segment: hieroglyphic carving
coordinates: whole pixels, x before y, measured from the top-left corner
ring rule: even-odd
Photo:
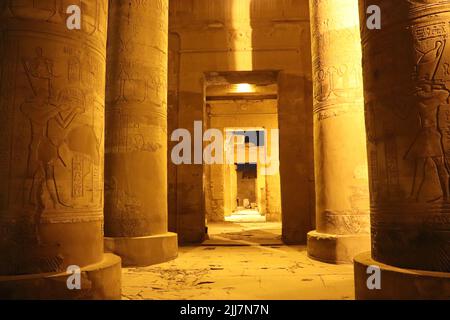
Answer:
[[[34,96],[26,101],[20,106],[20,110],[30,123],[31,139],[28,148],[28,177],[25,181],[24,191],[25,195],[25,204],[56,209],[60,206],[74,208],[78,206],[86,207],[85,203],[76,204],[68,193],[65,184],[58,181],[67,177],[67,169],[72,165],[81,166],[83,171],[84,166],[89,167],[85,171],[92,173],[91,165],[100,165],[101,159],[100,147],[101,136],[97,136],[95,130],[91,125],[94,121],[94,105],[85,103],[87,92],[79,88],[73,88],[69,87],[63,88],[56,95],[52,83],[54,76],[51,70],[52,61],[39,55],[39,59],[34,61],[34,65],[25,63],[24,67],[26,76]],[[90,115],[83,121],[89,120],[86,124],[78,122],[76,120],[86,113]],[[33,85],[32,78],[36,78],[39,85]],[[67,82],[71,82],[70,73],[67,73]],[[71,66],[67,63],[67,69]],[[84,175],[81,179],[87,179]],[[46,193],[48,197],[45,201]]]
[[[349,16],[348,21],[340,21],[340,14],[333,11],[339,10],[348,12],[348,4],[343,5],[341,9],[336,8],[333,4],[322,0],[311,0],[310,7],[315,8],[312,12],[317,23],[312,23],[313,47],[313,78],[315,103],[314,110],[319,121],[342,115],[351,112],[362,112],[362,72],[361,66],[358,62],[361,58],[361,53],[357,45],[360,41],[359,32],[359,23]],[[325,12],[331,12],[335,12],[326,17]],[[340,54],[333,53],[333,49]]]
[[[445,155],[443,150],[441,128],[440,130],[438,119],[439,108],[441,104],[446,104],[450,95],[448,90],[444,89],[434,88],[430,85],[425,85],[417,91],[420,122],[421,126],[415,139],[405,155],[405,159],[413,160],[415,163],[415,170],[411,194],[412,199],[418,201],[426,178],[428,174],[426,166],[428,161],[432,161],[437,171],[436,171],[441,187],[441,194],[437,200],[442,199],[447,202],[449,195],[449,174],[445,159]]]
[[[155,232],[167,231],[167,227],[162,224],[167,218],[167,201],[162,202],[167,196],[166,180],[167,170],[167,72],[168,46],[168,2],[164,0],[152,1],[146,0],[118,1],[111,5],[110,29],[118,32],[110,33],[108,51],[106,159],[105,230],[108,237],[130,237],[147,236]]]
[[[23,0],[21,1],[8,1],[7,6],[11,15],[15,18],[34,20],[56,24],[60,24],[65,27],[67,18],[66,11],[70,5],[77,5],[82,9],[83,15],[81,31],[91,35],[101,36],[104,40],[106,36],[107,3],[103,0]]]
[[[371,197],[372,219],[373,257],[379,261],[402,267],[441,271],[450,271],[450,250],[448,234],[449,229],[447,216],[450,212],[449,197],[449,184],[450,170],[448,157],[450,149],[448,133],[448,108],[450,93],[450,76],[448,69],[450,62],[448,1],[435,0],[425,1],[379,1],[370,2],[380,6],[382,12],[391,12],[384,17],[382,31],[372,32],[362,29],[365,66],[364,74],[370,167],[377,169],[370,171],[371,184],[378,191]],[[369,1],[360,0],[362,9]]]
[[[99,225],[102,221],[103,187],[102,171],[104,152],[103,148],[104,126],[104,79],[105,65],[107,0],[83,0],[78,2],[84,9],[85,26],[83,30],[72,33],[65,27],[67,0],[47,1],[24,1],[7,1],[7,9],[0,23],[2,64],[7,61],[1,69],[0,105],[1,109],[0,124],[2,139],[0,146],[0,158],[6,162],[7,176],[0,168],[1,186],[9,189],[0,198],[0,253],[8,263],[0,265],[0,274],[14,274],[62,271],[69,261],[77,261],[79,266],[100,261],[102,252],[102,243],[90,244],[92,250],[74,249],[87,245],[75,231],[77,223],[84,223],[86,238],[101,239]],[[82,81],[82,76],[86,71],[91,72],[85,61],[93,62],[98,67],[90,83]]]
[[[73,158],[72,163],[72,196],[75,198],[79,198],[83,196],[83,180],[84,176],[83,171],[83,159],[77,156]]]
[[[333,234],[341,235],[356,234],[365,234],[369,233],[370,229],[370,224],[367,218],[367,213],[360,215],[352,213],[350,214],[344,212],[327,213],[325,217],[327,223],[333,231]]]
[[[368,234],[369,206],[369,199],[364,121],[361,57],[359,26],[356,3],[352,1],[310,0],[314,95],[314,108],[316,180],[316,188],[317,232],[339,234]]]
[[[360,94],[362,85],[362,76],[361,69],[349,64],[343,64],[337,66],[321,67],[320,65],[315,67],[315,98],[317,102],[325,102],[333,98],[337,100],[340,98],[352,98],[356,95]]]

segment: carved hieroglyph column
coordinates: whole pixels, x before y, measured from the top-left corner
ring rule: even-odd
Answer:
[[[0,7],[0,135],[0,298],[17,299],[120,298],[120,257],[103,253],[103,201],[104,113],[106,56],[107,0],[80,0],[82,30],[69,30],[66,24],[68,1],[2,1]],[[69,290],[66,283],[68,276],[66,272],[69,266],[81,267],[81,290]]]
[[[365,98],[371,195],[372,255],[368,253],[355,257],[356,298],[450,298],[450,197],[449,193],[450,157],[450,2],[440,0],[404,1],[392,0],[360,1],[361,20],[365,19],[368,5],[378,5],[381,10],[381,30],[362,29],[364,66]],[[378,265],[381,270],[381,290],[367,290],[367,265]],[[417,269],[412,272],[406,269]]]
[[[115,0],[110,3],[108,50],[106,124],[106,154],[105,241],[106,249],[121,256],[125,266],[145,266],[166,261],[177,257],[177,235],[168,231],[167,178],[167,76],[168,54],[168,0]]]
[[[316,197],[316,230],[308,233],[308,253],[310,257],[330,263],[351,263],[354,255],[369,249],[370,238],[369,233],[369,205],[366,142],[365,132],[362,81],[361,53],[359,29],[358,4],[356,0],[310,0],[313,68],[314,100],[314,134]]]

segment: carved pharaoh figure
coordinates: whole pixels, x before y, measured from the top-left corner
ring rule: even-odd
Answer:
[[[64,141],[68,128],[77,115],[85,111],[82,93],[80,91],[78,96],[69,96],[67,91],[62,90],[56,105],[49,102],[49,100],[41,96],[30,102],[26,102],[21,106],[21,110],[29,120],[32,132],[32,136],[29,148],[28,171],[28,175],[31,180],[27,183],[32,184],[25,188],[29,203],[46,207],[41,201],[43,186],[49,192],[55,208],[62,203],[58,199],[56,188],[54,182],[54,165],[56,161],[61,161],[65,166],[67,162],[64,158]]]
[[[420,195],[427,175],[427,162],[431,160],[437,171],[442,191],[442,195],[439,199],[443,198],[446,202],[449,197],[449,172],[446,166],[445,156],[442,143],[442,135],[439,128],[438,118],[439,108],[441,104],[446,103],[449,97],[449,92],[444,87],[428,84],[424,84],[417,90],[416,95],[420,100],[418,104],[421,128],[416,137],[413,143],[405,155],[405,159],[413,159],[415,162],[415,171],[411,195],[414,200],[419,200]]]
[[[38,47],[36,49],[36,57],[29,60],[23,60],[24,68],[28,77],[29,82],[34,94],[37,95],[41,88],[36,88],[36,84],[33,80],[33,78],[40,82],[45,83],[46,87],[44,88],[47,92],[48,97],[51,98],[53,93],[53,78],[55,78],[53,67],[53,61],[49,59],[44,56],[42,48]]]
[[[36,237],[40,242],[39,231],[40,220],[44,209],[58,209],[61,207],[70,207],[70,204],[64,203],[59,196],[55,174],[55,164],[60,163],[64,166],[68,166],[70,152],[65,141],[69,128],[76,116],[84,112],[84,98],[82,92],[72,89],[66,89],[61,92],[57,104],[52,104],[46,96],[45,98],[45,92],[41,92],[34,100],[21,104],[21,112],[29,119],[31,131],[31,140],[29,145],[29,149],[27,173],[24,184],[25,199],[25,203],[36,208],[34,219],[34,223],[36,230]],[[45,194],[50,196],[51,204],[46,199]]]

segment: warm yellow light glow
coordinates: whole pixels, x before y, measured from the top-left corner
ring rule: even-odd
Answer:
[[[232,0],[231,15],[231,22],[232,28],[231,32],[232,44],[232,57],[231,66],[237,71],[248,71],[253,70],[253,33],[251,11],[251,0]]]
[[[240,83],[242,84],[237,84],[234,91],[238,93],[251,93],[255,92],[255,86],[247,83]]]

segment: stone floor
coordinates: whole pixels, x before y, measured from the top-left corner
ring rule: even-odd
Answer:
[[[225,221],[230,222],[242,223],[247,222],[266,222],[266,217],[262,215],[256,210],[249,209],[245,209],[239,211],[233,212],[231,216],[225,217]]]
[[[190,300],[205,299],[230,300],[234,299],[255,300],[271,300],[284,299],[288,300],[305,299],[354,299],[353,272],[353,265],[330,265],[308,259],[305,246],[287,246],[282,244],[280,240],[281,227],[280,223],[222,223],[209,225],[210,239],[200,246],[194,247],[180,247],[178,259],[160,265],[143,268],[123,268],[123,299],[186,299]]]

